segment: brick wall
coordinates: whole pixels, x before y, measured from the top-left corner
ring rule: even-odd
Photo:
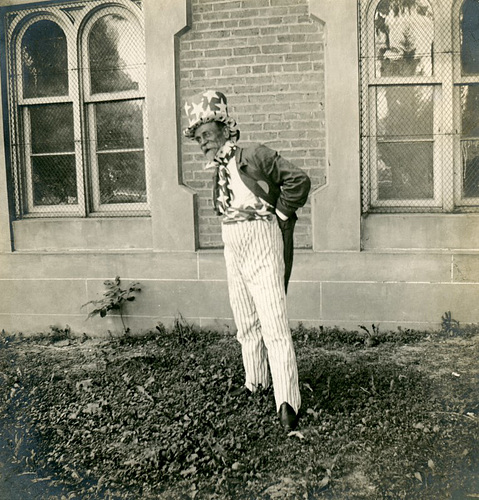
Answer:
[[[192,0],[192,27],[181,37],[179,58],[181,99],[208,89],[220,90],[228,97],[229,114],[235,117],[241,132],[240,144],[259,142],[279,151],[284,157],[307,171],[312,180],[313,188],[325,183],[324,77],[323,25],[309,14],[308,0]],[[211,197],[212,173],[202,171],[203,157],[196,144],[183,138],[182,157],[182,174],[184,184],[195,190],[198,196],[198,223],[200,248],[221,247],[219,218],[213,213]],[[299,213],[299,220],[295,234],[297,248],[311,247],[311,211],[309,202]],[[186,128],[186,118],[182,115],[182,127]]]

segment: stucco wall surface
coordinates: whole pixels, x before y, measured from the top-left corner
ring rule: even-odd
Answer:
[[[159,253],[139,252],[45,253],[0,254],[0,288],[3,292],[0,307],[0,329],[28,333],[47,331],[50,325],[64,327],[67,323],[74,332],[101,335],[122,330],[119,318],[111,317],[86,320],[88,309],[80,309],[87,301],[100,298],[104,290],[103,281],[119,274],[125,287],[130,281],[140,281],[142,289],[137,300],[126,307],[127,325],[136,330],[152,330],[159,321],[169,326],[179,314],[196,325],[222,329],[233,324],[228,298],[225,266],[221,251]],[[477,323],[477,294],[479,290],[479,253],[390,253],[348,252],[344,253],[299,251],[296,257],[288,299],[288,308],[292,326],[302,321],[305,325],[356,328],[360,325],[380,324],[381,329],[393,330],[398,326],[431,329],[440,325],[442,315],[449,310],[460,323]]]

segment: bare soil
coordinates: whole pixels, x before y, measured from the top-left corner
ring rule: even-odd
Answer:
[[[408,330],[380,333],[376,327],[355,332],[333,329],[306,329],[300,326],[293,333],[297,353],[303,401],[299,428],[288,435],[280,429],[270,388],[249,396],[231,397],[231,389],[243,383],[239,345],[229,332],[206,332],[178,323],[172,332],[161,327],[146,336],[104,340],[74,339],[69,331],[57,330],[31,338],[0,336],[0,498],[5,499],[189,499],[310,499],[323,498],[460,499],[479,498],[479,336],[476,329],[417,332]]]

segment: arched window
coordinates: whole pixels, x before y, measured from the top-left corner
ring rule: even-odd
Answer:
[[[89,124],[90,164],[93,208],[97,211],[117,211],[122,204],[147,209],[147,191],[145,155],[145,137],[144,132],[146,125],[144,103],[145,94],[144,57],[143,39],[136,20],[125,12],[99,11],[85,26],[83,46],[83,61],[86,69],[83,75],[83,83],[85,91],[85,111]]]
[[[427,0],[420,0],[397,2],[392,2],[388,0],[381,0],[376,7],[374,14],[374,53],[376,64],[376,77],[396,77],[431,76],[433,72],[433,48],[434,26],[432,8]]]
[[[479,124],[477,119],[479,108],[479,4],[476,0],[436,2],[432,0],[374,0],[361,2],[360,34],[361,38],[361,94],[362,98],[361,119],[363,197],[363,212],[449,212],[479,207]]]
[[[134,29],[134,21],[117,14],[105,14],[95,20],[88,35],[88,58],[90,73],[90,88],[92,94],[108,92],[138,91],[143,78],[142,74],[143,68],[139,63],[142,58],[142,41],[139,30]]]
[[[12,151],[17,217],[99,216],[148,215],[145,94],[145,50],[140,8],[131,2],[120,0],[114,4],[95,2],[75,2],[74,7],[64,4],[25,8],[11,13],[8,37]]]
[[[17,212],[30,215],[55,214],[60,211],[66,215],[79,214],[81,200],[83,200],[81,150],[76,145],[79,139],[78,133],[75,129],[74,106],[71,89],[75,84],[75,80],[68,67],[74,63],[69,60],[67,33],[54,16],[43,12],[36,16],[30,16],[19,31],[14,53],[14,65],[20,78],[13,78],[13,86],[17,91],[14,99],[19,106],[18,127],[15,131],[18,135],[16,152]]]
[[[440,204],[438,188],[440,176],[435,166],[435,157],[437,153],[437,139],[434,132],[436,105],[440,92],[435,83],[434,37],[435,33],[434,12],[428,0],[381,0],[371,5],[366,15],[368,21],[362,28],[364,38],[369,27],[368,47],[364,49],[362,60],[363,71],[362,75],[363,93],[367,100],[369,120],[363,112],[363,152],[367,152],[368,165],[363,165],[364,199],[367,209],[401,209],[415,207],[434,207]]]
[[[23,98],[29,98],[64,95],[68,95],[68,64],[67,43],[65,34],[58,24],[48,19],[44,19],[31,24],[22,37],[21,50],[23,93]],[[55,53],[55,57],[50,56]]]

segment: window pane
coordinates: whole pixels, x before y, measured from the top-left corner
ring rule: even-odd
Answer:
[[[115,14],[110,14],[102,17],[93,25],[89,37],[88,43],[90,70],[91,93],[119,92],[119,91],[138,90],[140,80],[144,67],[143,53],[144,53],[141,33],[138,27],[122,16]]]
[[[479,85],[467,85],[460,87],[461,109],[461,137],[471,139],[469,140],[461,140],[462,176],[462,189],[464,198],[474,198],[479,197],[479,96]]]
[[[126,203],[142,203],[146,202],[146,188],[144,152],[123,152],[121,153],[102,153],[98,154],[98,163],[100,183],[100,204]]]
[[[48,20],[41,20],[29,27],[26,31],[22,40],[21,50],[23,85],[23,97],[29,98],[64,95],[68,95],[68,75],[67,44],[65,34],[57,24]]]
[[[74,152],[73,109],[72,104],[55,104],[53,105],[42,105],[29,107],[30,116],[32,143],[32,153],[36,154],[43,153]]]
[[[432,75],[432,56],[434,29],[433,16],[431,6],[427,0],[381,0],[376,10],[375,19],[375,42],[376,76],[399,76]]]
[[[467,85],[460,87],[461,117],[461,133],[462,137],[474,137],[479,138],[479,85]]]
[[[387,136],[416,138],[420,137],[431,138],[433,133],[433,88],[430,86],[393,86],[389,87],[378,87],[377,92],[376,115],[377,121],[377,135],[381,137]]]
[[[378,158],[377,166],[378,186],[378,200],[394,200],[433,199],[433,142],[427,142],[416,143],[401,142],[395,143],[378,143]]]
[[[114,102],[100,103],[95,106],[96,114],[97,140],[97,149],[100,151],[105,150],[120,149],[143,148],[143,101],[139,100],[132,100],[128,101],[118,101]]]
[[[32,157],[33,202],[35,206],[55,205],[78,204],[75,159],[74,155],[45,155],[47,156]]]
[[[479,198],[479,140],[469,140],[467,141],[461,141],[462,171],[462,182],[463,196],[466,198]]]
[[[461,52],[462,74],[479,74],[479,5],[477,0],[465,0],[462,7],[461,18]]]

